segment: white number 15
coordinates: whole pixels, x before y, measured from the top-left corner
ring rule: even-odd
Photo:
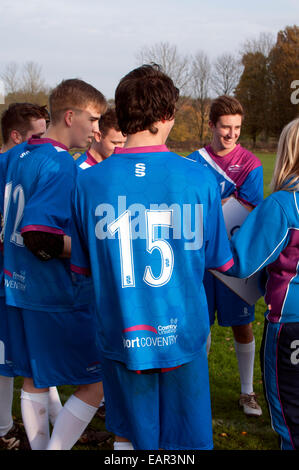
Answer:
[[[172,273],[174,261],[173,251],[169,243],[163,239],[157,239],[155,236],[155,227],[172,227],[172,210],[161,211],[157,210],[145,210],[146,226],[146,250],[151,254],[155,249],[159,250],[161,257],[161,270],[158,277],[154,277],[150,266],[146,266],[143,279],[149,285],[155,287],[159,287],[165,284],[170,280]],[[119,242],[121,269],[122,287],[135,287],[134,261],[131,231],[131,214],[128,210],[107,226],[112,235],[118,231],[119,233]]]

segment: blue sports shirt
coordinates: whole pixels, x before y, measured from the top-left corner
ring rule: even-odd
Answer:
[[[1,211],[4,215],[4,278],[6,302],[10,305],[35,310],[58,311],[71,311],[73,306],[74,296],[70,267],[70,261],[66,259],[54,259],[45,262],[38,259],[24,245],[22,233],[28,231],[39,231],[66,235],[70,235],[71,199],[76,173],[76,167],[72,158],[63,145],[49,139],[32,139],[9,150],[9,156],[0,186],[1,202]]]
[[[235,148],[225,156],[220,156],[215,153],[210,145],[195,151],[187,157],[197,161],[208,167],[212,171],[220,186],[221,192],[221,200],[233,195],[246,204],[250,204],[251,206],[255,206],[263,200],[263,169],[260,160],[253,154],[239,144],[237,144]]]
[[[76,165],[81,169],[86,169],[98,163],[91,154],[87,149],[87,151],[79,156],[75,161]]]
[[[204,349],[209,330],[209,318],[205,293],[202,282],[205,268],[214,268],[224,271],[232,265],[232,259],[223,219],[218,185],[210,171],[194,162],[169,151],[166,146],[133,148],[117,148],[112,156],[102,163],[79,173],[73,203],[72,268],[76,273],[87,274],[92,273],[99,323],[100,348],[106,357],[123,362],[131,370],[174,367],[190,361]]]
[[[269,321],[277,323],[298,322],[299,318],[298,302],[299,292],[299,192],[279,191],[272,194],[250,213],[241,227],[231,239],[231,243],[235,264],[226,274],[245,278],[266,267],[267,279],[265,287],[265,301],[268,306],[267,317]]]

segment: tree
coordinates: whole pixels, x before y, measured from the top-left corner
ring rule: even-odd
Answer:
[[[268,68],[268,58],[260,52],[249,52],[244,55],[242,61],[244,69],[235,93],[236,97],[242,104],[245,110],[245,116],[243,128],[245,133],[247,133],[252,139],[254,147],[258,136],[263,130],[266,136],[269,134],[270,124],[269,113],[271,92]]]
[[[10,62],[6,67],[2,73],[1,72],[0,77],[3,81],[5,86],[5,90],[6,94],[12,93],[16,93],[18,90],[20,86],[19,78],[18,76],[19,70],[19,66],[14,62]]]
[[[183,56],[179,53],[176,45],[172,45],[167,42],[161,42],[153,45],[143,47],[136,55],[138,65],[146,63],[157,63],[162,69],[173,81],[175,85],[179,88],[181,97],[188,92],[189,81],[190,77],[190,61],[188,56]]]
[[[292,102],[291,97],[293,91],[291,87],[292,83],[299,78],[299,26],[288,26],[283,30],[278,32],[276,44],[272,49],[269,55],[269,70],[271,82],[271,108],[272,130],[277,135],[281,132],[282,128],[290,121],[299,115],[299,105]]]
[[[242,66],[240,61],[231,54],[227,53],[224,53],[217,58],[213,64],[212,72],[211,77],[211,87],[217,95],[231,95],[234,93],[235,89],[238,84],[242,70]]]
[[[44,80],[42,76],[42,67],[38,64],[32,61],[30,61],[25,63],[23,67],[22,80],[22,85],[21,90],[22,88],[23,93],[29,93],[27,94],[35,95],[41,92],[44,92],[46,88]]]
[[[11,61],[5,68],[0,75],[0,77],[4,84],[5,88],[5,98],[0,105],[0,114],[7,108],[10,103],[17,102],[29,102],[41,105],[48,105],[48,99],[49,89],[45,84],[45,82],[42,76],[42,67],[34,62],[27,62],[21,67],[17,64]]]
[[[262,32],[257,38],[247,39],[241,47],[240,53],[242,58],[245,54],[252,53],[256,53],[258,52],[262,54],[266,57],[268,57],[271,51],[275,44],[275,38],[273,34],[266,32]]]
[[[199,138],[201,143],[203,142],[204,134],[204,129],[208,114],[208,110],[210,102],[209,97],[211,70],[211,66],[207,55],[202,51],[198,51],[192,60],[191,77],[192,91],[191,95],[193,99],[192,101],[196,119]]]

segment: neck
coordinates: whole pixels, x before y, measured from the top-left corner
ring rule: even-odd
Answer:
[[[166,140],[159,132],[156,134],[152,134],[148,131],[142,131],[135,134],[129,135],[128,134],[127,140],[124,147],[127,148],[138,147],[151,146],[160,145],[164,145]]]
[[[71,148],[71,143],[69,138],[67,134],[64,129],[60,129],[59,127],[55,126],[55,127],[50,124],[46,132],[43,137],[51,139],[56,141],[59,142],[64,145],[68,148]]]
[[[0,153],[4,153],[14,147],[16,144],[12,142],[8,142],[7,144],[3,144],[0,150]]]
[[[93,147],[90,147],[89,152],[92,156],[98,163],[103,161],[104,159],[100,153],[96,151],[97,150]]]

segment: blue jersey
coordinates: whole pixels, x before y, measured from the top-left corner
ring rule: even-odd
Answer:
[[[88,150],[87,151],[79,156],[75,161],[76,165],[81,169],[86,169],[98,163],[91,154]]]
[[[188,157],[197,161],[210,168],[219,183],[221,191],[221,198],[223,199],[233,195],[245,203],[255,206],[263,200],[263,170],[260,160],[253,154],[239,144],[230,152],[224,156],[220,156],[214,153],[210,145],[194,152]]]
[[[134,370],[174,367],[190,361],[203,350],[209,331],[209,318],[205,293],[202,282],[205,268],[214,268],[225,271],[233,263],[223,219],[218,185],[210,171],[194,162],[168,151],[166,145],[124,149],[116,149],[114,154],[103,162],[78,174],[73,207],[74,229],[72,235],[72,270],[84,274],[92,273],[98,314],[101,349],[105,357],[125,363],[128,368]]]
[[[1,205],[1,211],[4,215],[4,277],[6,304],[33,310],[60,311],[71,311],[73,304],[73,290],[69,260],[63,259],[55,259],[45,262],[41,261],[28,250],[24,245],[22,234],[27,231],[40,231],[70,236],[71,198],[76,172],[76,167],[71,156],[62,145],[48,139],[32,139],[27,142],[10,149],[3,177],[0,183]]]
[[[270,195],[256,208],[251,212],[240,229],[231,239],[232,248],[234,255],[235,265],[229,270],[229,274],[245,278],[266,267],[267,279],[265,290],[265,301],[268,306],[267,318],[271,322],[299,322],[298,300],[299,296],[299,196],[298,192],[279,191]]]
[[[0,234],[1,232],[0,241],[0,297],[4,297],[5,293],[4,284],[4,274],[3,269],[4,265],[3,248],[3,216],[0,210],[1,225]],[[2,154],[0,152],[0,182],[4,180],[8,155],[9,155],[9,151],[6,152]],[[0,185],[0,193],[2,189],[2,194],[0,194],[0,201],[4,201],[4,185]]]

